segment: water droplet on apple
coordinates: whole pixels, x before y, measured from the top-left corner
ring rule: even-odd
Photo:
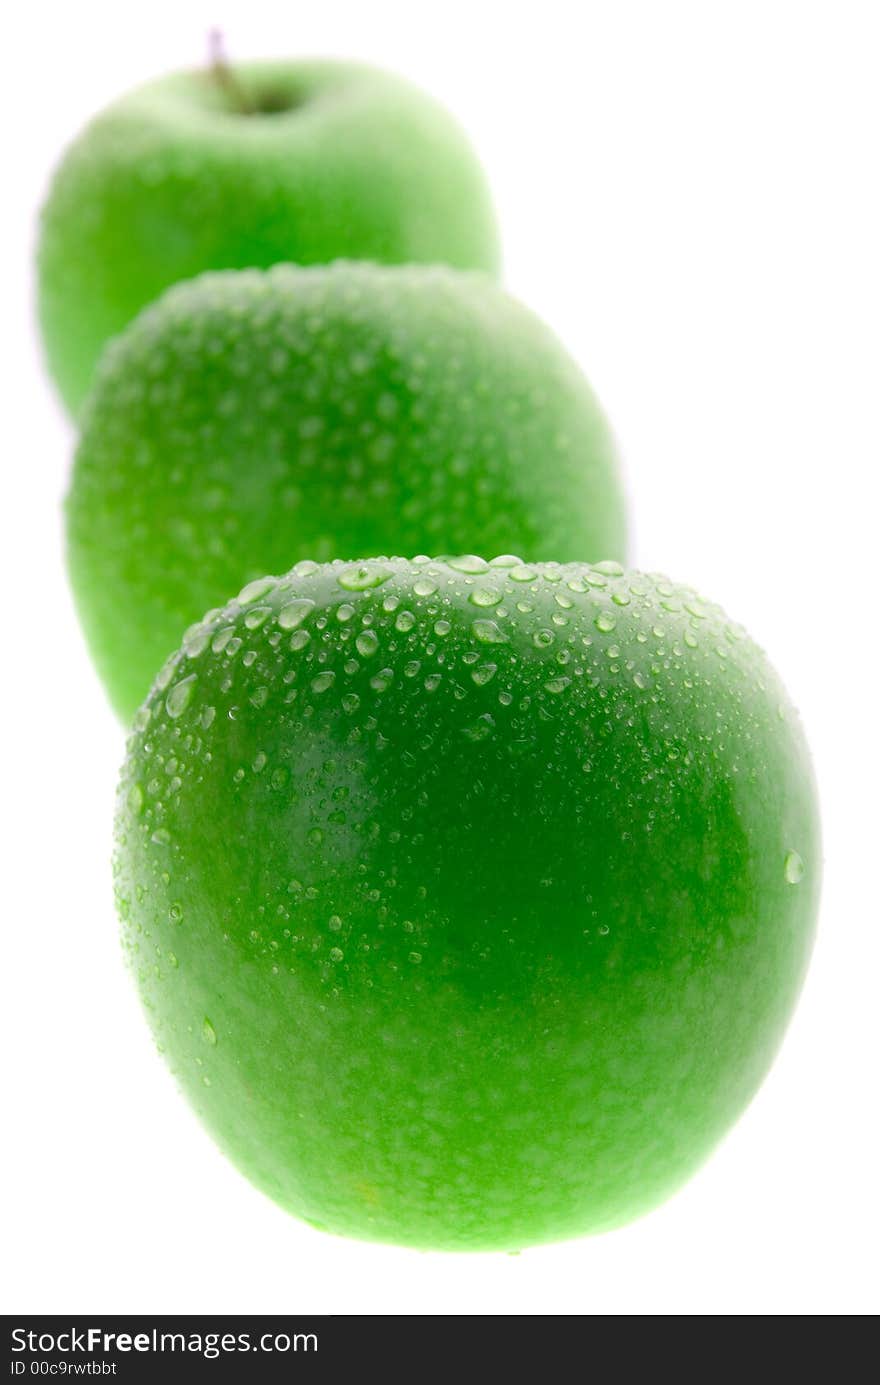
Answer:
[[[479,666],[473,670],[471,676],[474,683],[478,686],[484,686],[491,681],[497,671],[497,665],[493,663],[487,663]]]
[[[468,575],[475,575],[487,570],[488,566],[485,560],[476,555],[468,554],[449,557],[445,559],[446,565],[455,571]]]
[[[174,685],[169,692],[165,702],[166,712],[170,718],[175,719],[181,715],[190,701],[198,675],[191,674]]]
[[[264,577],[252,581],[242,588],[237,597],[238,605],[249,605],[275,588],[276,582],[275,577]]]
[[[482,716],[474,723],[464,729],[464,734],[467,739],[472,742],[477,743],[487,738],[493,732],[495,725],[494,719],[488,712]]]
[[[314,608],[315,602],[308,598],[300,598],[287,603],[278,613],[278,623],[283,630],[292,630],[300,626],[307,616],[310,610]]]
[[[365,591],[379,586],[392,576],[391,570],[381,565],[374,563],[367,563],[348,569],[339,576],[338,585],[346,591]]]
[[[472,629],[477,640],[481,643],[487,644],[507,642],[508,637],[495,621],[490,619],[478,619],[473,622]]]
[[[496,588],[482,587],[477,587],[470,594],[469,599],[471,603],[479,607],[488,608],[499,604],[502,598],[502,592]]]

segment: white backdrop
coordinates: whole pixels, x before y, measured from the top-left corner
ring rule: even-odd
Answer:
[[[131,7],[80,0],[74,5],[31,4],[7,22],[7,60],[0,90],[7,133],[2,224],[4,429],[3,576],[3,1019],[11,1117],[3,1143],[8,1311],[584,1314],[843,1314],[876,1311],[877,1159],[878,816],[876,546],[880,444],[880,85],[876,79],[880,13],[872,4],[749,3],[483,3],[329,0],[314,5],[165,3]],[[93,110],[134,83],[171,67],[200,62],[209,25],[223,26],[231,56],[326,55],[361,58],[399,69],[449,103],[472,133],[491,174],[503,228],[507,284],[552,322],[586,368],[615,425],[626,458],[638,566],[665,570],[723,603],[769,651],[803,713],[814,751],[825,813],[826,885],[813,969],[779,1061],[759,1096],[710,1163],[675,1199],[639,1223],[607,1236],[505,1256],[433,1256],[337,1240],[298,1224],[261,1197],[227,1164],[190,1114],[158,1060],[119,955],[108,870],[113,786],[124,743],[81,646],[64,574],[59,511],[73,439],[44,379],[31,316],[34,214],[59,151]]]

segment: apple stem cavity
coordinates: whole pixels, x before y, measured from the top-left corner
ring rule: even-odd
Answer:
[[[210,75],[231,103],[236,113],[247,115],[254,115],[256,108],[236,78],[226,56],[223,34],[219,28],[212,28],[208,34],[208,58]]]

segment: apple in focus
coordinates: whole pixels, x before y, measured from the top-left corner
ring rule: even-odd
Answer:
[[[811,949],[821,868],[815,789],[804,735],[780,679],[742,629],[687,587],[608,564],[535,564],[470,557],[298,565],[286,577],[258,579],[193,631],[160,673],[134,724],[118,797],[115,884],[125,946],[156,1040],[194,1109],[241,1172],[288,1211],[335,1233],[425,1248],[502,1251],[613,1228],[658,1204],[697,1168],[748,1103],[769,1067],[793,1009]]]

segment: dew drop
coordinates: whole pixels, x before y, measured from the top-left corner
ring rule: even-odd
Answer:
[[[355,642],[356,648],[363,658],[370,657],[377,652],[379,645],[379,641],[377,635],[371,630],[364,630],[357,635]]]
[[[278,613],[278,623],[283,630],[293,630],[300,626],[316,603],[308,598],[298,598],[288,603]]]
[[[474,554],[465,554],[446,558],[446,565],[455,571],[470,575],[475,575],[487,571],[488,565],[485,560]]]
[[[493,663],[486,663],[479,666],[473,670],[471,676],[474,683],[478,686],[484,686],[490,682],[497,672],[497,665]]]
[[[491,734],[494,729],[495,724],[494,719],[488,712],[477,720],[476,722],[465,728],[463,733],[468,740],[472,742],[477,743],[485,739]]]
[[[483,608],[489,608],[499,604],[502,598],[502,593],[497,588],[477,587],[470,593],[469,600],[474,605]]]
[[[168,716],[175,719],[181,715],[191,700],[198,674],[192,674],[173,686],[166,697],[165,706]]]
[[[379,586],[392,576],[391,570],[377,563],[366,563],[346,570],[338,577],[338,585],[346,591],[365,591]]]
[[[246,584],[239,593],[237,599],[239,605],[247,605],[254,602],[275,588],[276,582],[274,577],[263,577]]]
[[[785,856],[784,867],[784,871],[786,882],[793,885],[800,883],[803,878],[805,870],[804,861],[797,851],[791,850]]]
[[[495,621],[490,619],[477,619],[473,623],[472,627],[474,635],[479,642],[484,644],[507,643],[508,637]]]
[[[211,632],[209,626],[198,624],[190,627],[183,636],[183,649],[188,657],[195,658],[205,650],[209,641]]]
[[[246,615],[244,619],[244,624],[247,629],[252,630],[259,628],[265,621],[270,614],[271,608],[267,606],[258,606],[251,609]]]

